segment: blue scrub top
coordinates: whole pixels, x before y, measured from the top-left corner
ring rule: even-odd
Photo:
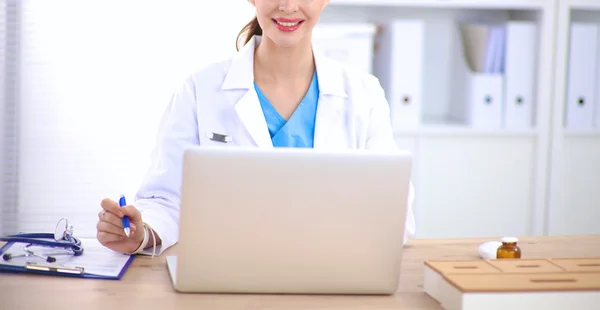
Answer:
[[[319,95],[318,81],[316,71],[310,86],[305,96],[287,122],[276,110],[271,104],[256,84],[254,84],[268,127],[272,142],[274,147],[297,147],[312,148],[314,145],[314,134],[316,114]]]

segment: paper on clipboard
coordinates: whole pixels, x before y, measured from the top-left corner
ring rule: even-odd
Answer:
[[[108,279],[120,279],[133,259],[133,255],[127,255],[115,252],[103,246],[95,239],[80,239],[84,250],[82,256],[64,255],[56,255],[56,262],[47,265],[66,266],[83,268],[83,273],[81,277]],[[46,264],[42,258],[31,257],[15,257],[8,261],[0,260],[0,269],[6,269],[11,266],[14,271],[19,271],[19,267],[25,272],[25,266],[30,263]],[[22,254],[25,243],[9,243],[0,250],[2,254],[7,254],[17,255]],[[30,246],[31,249],[43,255],[45,251],[53,251],[47,248]]]

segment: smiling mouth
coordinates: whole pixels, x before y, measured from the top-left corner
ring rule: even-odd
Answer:
[[[283,19],[276,18],[278,19],[272,18],[273,22],[281,26],[286,27],[292,27],[297,26],[303,23],[305,21],[301,19],[293,20],[282,18]]]
[[[296,26],[304,22],[305,21],[289,22],[283,22],[273,19],[273,21],[282,26],[287,27],[291,27]]]
[[[272,20],[277,29],[283,32],[285,32],[289,33],[294,32],[299,29],[304,21],[305,20],[298,19],[294,19],[276,18],[278,19],[273,18]]]

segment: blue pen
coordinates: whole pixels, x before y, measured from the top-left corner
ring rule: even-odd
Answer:
[[[128,238],[130,235],[130,223],[129,218],[128,216],[124,216],[122,219],[122,221],[124,228],[125,233]],[[127,205],[126,202],[124,195],[121,195],[119,201],[119,206],[122,207],[126,206]]]

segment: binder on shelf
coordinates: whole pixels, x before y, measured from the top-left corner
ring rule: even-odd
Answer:
[[[454,120],[474,128],[501,128],[504,97],[504,77],[503,73],[504,61],[504,45],[505,35],[503,27],[486,25],[459,23],[453,37],[454,46],[453,53],[455,60],[451,80],[453,93],[450,104],[449,117]],[[483,59],[484,65],[479,64]]]
[[[600,24],[598,24],[597,50],[596,65],[596,69],[595,98],[595,109],[594,107],[595,119],[594,126],[595,130],[600,130]]]
[[[598,25],[590,23],[573,22],[571,26],[569,55],[568,60],[567,93],[565,112],[565,127],[571,129],[589,129],[593,128],[594,120],[595,90],[597,83],[596,75],[597,71],[598,55]]]
[[[504,127],[514,129],[523,129],[530,128],[533,124],[533,114],[536,104],[535,89],[536,79],[537,59],[536,55],[537,49],[537,34],[538,32],[536,23],[528,21],[509,21],[506,25],[506,41],[505,64],[504,72],[505,78]]]
[[[373,67],[373,55],[374,39],[377,28],[375,24],[365,23],[322,23],[315,26],[313,33],[313,45],[323,53],[329,57],[353,67],[363,72],[372,73]]]
[[[390,116],[394,130],[415,129],[421,125],[423,82],[423,65],[425,34],[425,21],[418,19],[399,19],[382,26],[381,31],[377,39],[377,46],[374,57],[374,74],[379,78],[380,82],[386,93],[386,98],[390,105]]]

